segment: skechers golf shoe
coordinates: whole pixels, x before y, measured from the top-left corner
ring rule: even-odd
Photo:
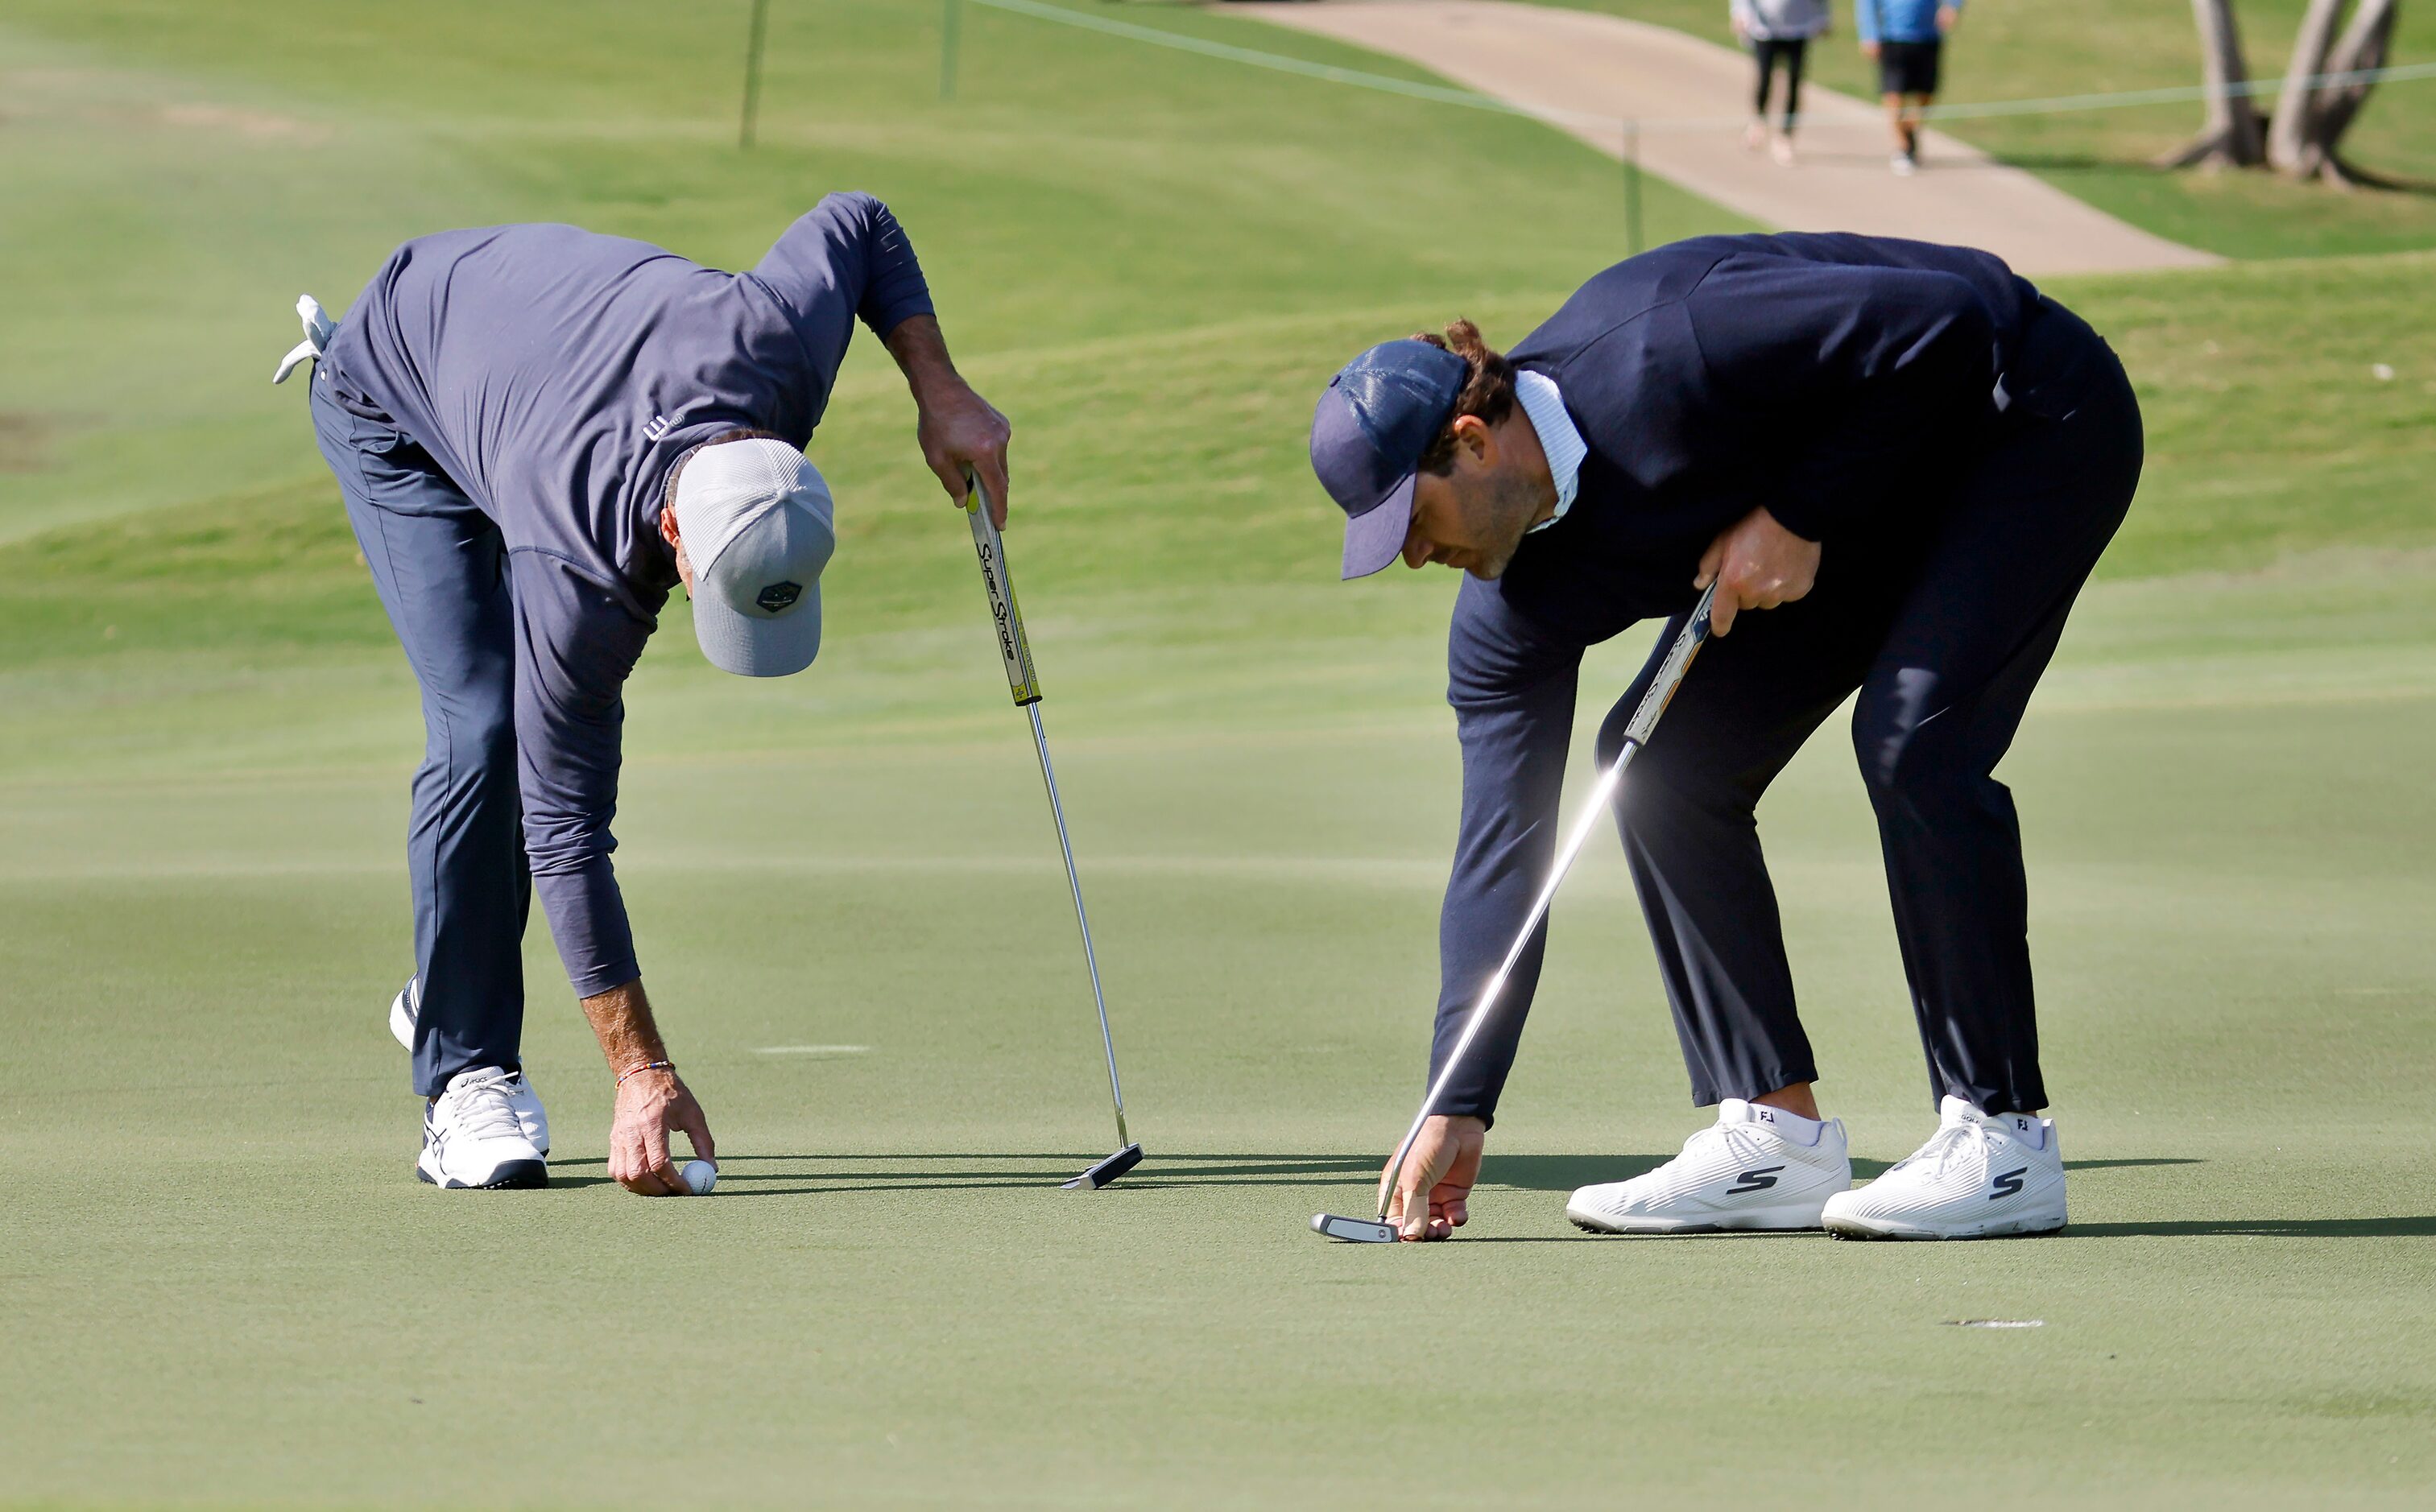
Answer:
[[[478,1068],[458,1073],[441,1095],[428,1103],[417,1174],[423,1181],[446,1189],[539,1188],[548,1184],[546,1162],[519,1121],[508,1086],[515,1078],[495,1068]]]
[[[1824,1204],[1852,1184],[1847,1138],[1840,1121],[1815,1122],[1731,1097],[1720,1104],[1716,1123],[1691,1136],[1676,1158],[1628,1181],[1582,1188],[1575,1192],[1566,1208],[1567,1218],[1585,1230],[1616,1234],[1656,1234],[1738,1230],[1817,1229]],[[1810,1143],[1787,1133],[1796,1128],[1814,1133]]]
[[[524,1132],[544,1157],[550,1149],[550,1135],[547,1116],[537,1092],[521,1072],[508,1073],[512,1084],[508,1091]],[[421,1002],[419,978],[409,980],[393,999],[389,1018],[391,1031],[401,1045],[411,1051]]]
[[[1965,1100],[1949,1096],[1941,1102],[1940,1129],[1922,1148],[1870,1184],[1829,1199],[1823,1224],[1835,1237],[1857,1239],[1962,1239],[2050,1233],[2066,1224],[2064,1173],[2053,1121],[2020,1113],[1984,1114]]]

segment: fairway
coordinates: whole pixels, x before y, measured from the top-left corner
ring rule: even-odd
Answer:
[[[0,1208],[0,1505],[1521,1506],[1795,1497],[1844,1506],[1999,1499],[2111,1506],[2426,1505],[2436,1493],[2436,522],[2427,512],[2436,357],[2427,250],[2052,285],[2113,339],[2137,381],[2150,438],[2144,488],[2003,768],[2025,817],[2046,1070],[2071,1184],[2071,1227],[2034,1242],[1871,1246],[1806,1236],[1592,1240],[1563,1220],[1567,1191],[1652,1167],[1698,1126],[1627,875],[1603,834],[1557,903],[1547,970],[1467,1228],[1449,1245],[1330,1246],[1304,1226],[1315,1208],[1359,1213],[1419,1089],[1458,789],[1443,659],[1450,575],[1334,582],[1339,528],[1304,456],[1313,394],[1355,348],[1463,311],[1507,343],[1622,247],[1613,164],[1536,124],[1349,93],[968,9],[959,98],[938,102],[935,8],[774,5],[761,147],[732,149],[742,4],[709,24],[639,6],[30,4],[0,19],[14,134],[59,150],[0,156],[0,270],[45,296],[0,305],[0,1141],[19,1181]],[[294,391],[267,386],[300,287],[341,306],[392,240],[444,223],[566,217],[736,266],[823,188],[882,194],[918,243],[964,369],[1018,424],[1010,559],[1030,626],[1142,1168],[1101,1193],[1056,1190],[1110,1141],[1099,1035],[1024,718],[1008,706],[965,526],[919,466],[904,387],[862,338],[811,452],[841,498],[826,647],[809,674],[757,686],[711,670],[674,601],[629,689],[617,865],[672,1051],[717,1131],[722,1180],[709,1201],[642,1201],[605,1177],[611,1085],[540,921],[528,934],[526,1063],[556,1127],[548,1190],[443,1194],[413,1180],[419,1103],[383,1015],[410,965],[400,839],[421,721]],[[1783,775],[1761,813],[1806,1017],[1861,1174],[1909,1153],[1933,1120],[1868,806],[1839,719]],[[1436,196],[1491,170],[1538,234],[1472,242],[1431,235]],[[1372,71],[1411,71],[1239,18],[1134,5],[1123,15]],[[1591,653],[1570,787],[1587,785],[1589,733],[1650,644],[1646,625]],[[1713,205],[1652,184],[1654,235],[1739,228]],[[165,130],[157,101],[256,113]]]

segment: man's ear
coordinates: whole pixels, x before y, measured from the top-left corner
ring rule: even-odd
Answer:
[[[665,542],[672,548],[680,545],[680,537],[675,514],[672,508],[664,505],[659,513],[659,529]]]
[[[1451,422],[1451,430],[1458,457],[1468,454],[1474,462],[1494,465],[1497,448],[1496,442],[1492,429],[1479,416],[1462,415]]]

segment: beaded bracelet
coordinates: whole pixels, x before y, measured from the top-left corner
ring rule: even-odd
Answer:
[[[630,1069],[618,1074],[616,1080],[616,1085],[621,1086],[626,1080],[634,1075],[652,1070],[664,1070],[673,1072],[675,1069],[672,1062],[665,1060],[655,1060]]]

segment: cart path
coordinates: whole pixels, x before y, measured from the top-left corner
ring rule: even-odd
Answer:
[[[1497,0],[1319,0],[1315,3],[1243,6],[1238,12],[1399,58],[1524,109],[1612,157],[1624,156],[1627,115],[1652,123],[1717,120],[1714,129],[1652,126],[1639,133],[1638,155],[1644,169],[1767,227],[1851,231],[1980,246],[2029,275],[2213,266],[2223,259],[2135,228],[1939,131],[1923,132],[1921,173],[1902,180],[1888,170],[1888,133],[1879,106],[1805,83],[1800,161],[1790,169],[1743,146],[1741,122],[1749,99],[1751,65],[1746,54],[1672,29],[1597,13]],[[1605,116],[1615,124],[1594,124],[1575,116]]]

